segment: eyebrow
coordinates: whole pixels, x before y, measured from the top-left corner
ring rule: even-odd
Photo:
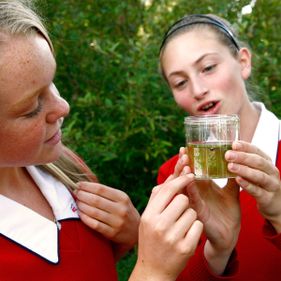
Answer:
[[[206,53],[201,56],[195,60],[192,64],[192,65],[196,65],[200,63],[205,57],[213,55],[218,55],[218,53],[216,52],[212,52],[210,53]],[[170,77],[175,75],[179,75],[183,73],[184,72],[180,70],[178,71],[174,71],[170,73],[167,77]]]
[[[13,107],[12,111],[20,111],[22,108],[30,106],[29,105],[31,100],[37,96],[39,95],[43,88],[44,89],[47,85],[47,84],[41,88],[36,90],[36,91],[31,93],[27,95],[22,99],[18,101],[18,102],[13,105]],[[56,74],[57,66],[56,64],[50,83],[54,83],[53,82]]]
[[[33,92],[33,93],[26,96],[22,99],[16,103],[15,102],[14,107],[19,107],[24,105],[28,103],[28,102],[39,94],[40,90],[39,90],[35,92]]]
[[[22,111],[26,109],[30,106],[31,100],[35,98],[35,97],[39,95],[40,91],[40,90],[37,91],[32,93],[26,96],[13,105],[10,111],[13,112],[17,112],[15,113]]]

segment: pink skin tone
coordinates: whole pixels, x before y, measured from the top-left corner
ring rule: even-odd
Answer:
[[[0,60],[0,175],[0,193],[30,208],[53,221],[52,210],[26,171],[24,166],[31,165],[45,164],[57,160],[62,153],[61,130],[63,119],[69,112],[69,105],[60,95],[53,82],[56,69],[55,59],[46,40],[38,35],[6,37],[0,44],[1,55]],[[119,190],[94,183],[81,183],[77,195],[82,220],[88,225],[117,243],[115,254],[117,259],[135,244],[137,240],[137,232],[139,220],[139,214],[126,194]],[[96,224],[101,213],[108,215],[104,218],[103,223]],[[97,206],[96,201],[103,202],[103,207]],[[102,210],[98,213],[98,208]]]
[[[29,165],[34,165],[46,163],[56,160],[60,155],[62,151],[61,134],[60,129],[63,118],[69,113],[69,106],[65,100],[61,98],[53,82],[56,68],[56,63],[47,41],[38,35],[20,36],[16,36],[10,37],[2,33],[0,47],[1,54],[0,63],[0,158],[0,194],[4,195],[26,206],[52,221],[54,217],[52,211],[48,203],[39,191],[36,185],[31,179],[29,175],[23,167]]]
[[[240,118],[241,128],[247,128],[241,131],[241,138],[249,141],[250,135],[254,131],[258,117],[258,114],[251,104],[248,98],[244,82],[249,76],[251,72],[251,56],[247,49],[244,48],[240,50],[238,58],[234,58],[228,48],[219,43],[215,34],[206,30],[200,30],[200,32],[192,31],[179,35],[174,38],[166,45],[161,57],[162,69],[173,94],[175,100],[178,105],[187,112],[192,115],[221,114],[239,114]],[[255,116],[254,121],[249,123],[249,114]],[[247,127],[243,125],[247,123]]]
[[[183,171],[180,176],[175,178],[171,177],[163,184],[155,187],[153,190],[147,206],[141,218],[139,230],[139,238],[138,257],[136,265],[128,281],[174,281],[185,266],[187,261],[193,254],[195,250],[203,229],[202,223],[198,221],[196,212],[190,208],[190,203],[188,197],[183,194],[185,189],[194,181],[194,176]]]
[[[136,244],[138,240],[138,228],[140,216],[126,193],[120,190],[106,186],[100,183],[86,182],[79,182],[77,192],[76,190],[77,204],[81,220],[92,229],[94,229],[102,234],[107,238],[115,242],[114,247],[115,259],[117,260]]]
[[[37,36],[23,37],[19,36],[10,38],[5,42],[1,42],[1,53],[3,54],[0,59],[0,73],[1,77],[0,84],[0,153],[1,157],[0,162],[0,167],[23,166],[34,164],[48,163],[57,159],[61,152],[61,133],[60,129],[62,122],[62,118],[68,114],[69,110],[69,106],[65,100],[61,98],[55,86],[52,82],[55,74],[56,66],[55,60],[47,42],[41,37]]]
[[[281,232],[281,185],[278,171],[271,161],[268,156],[254,146],[250,144],[259,118],[259,112],[249,101],[245,86],[245,82],[251,74],[251,55],[248,49],[242,47],[236,57],[231,54],[228,48],[221,43],[214,32],[207,29],[193,30],[177,35],[169,41],[162,51],[160,59],[163,73],[172,91],[175,100],[178,105],[191,115],[220,114],[238,114],[240,118],[240,137],[241,141],[233,143],[232,150],[226,153],[225,157],[228,162],[228,169],[238,175],[234,180],[229,180],[225,188],[219,189],[212,181],[203,181],[197,182],[189,187],[187,191],[192,207],[196,210],[198,217],[204,224],[204,230],[208,239],[204,248],[204,255],[212,271],[217,274],[221,274],[224,270],[230,255],[236,245],[239,234],[240,228],[239,185],[256,199],[260,212],[273,226],[277,233]],[[183,148],[179,153],[180,159],[174,171],[173,178],[177,177],[188,163],[188,159]]]

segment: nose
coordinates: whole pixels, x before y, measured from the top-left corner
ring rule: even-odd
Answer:
[[[49,105],[49,109],[47,115],[47,121],[48,123],[52,123],[57,122],[58,119],[62,119],[63,118],[69,114],[70,109],[69,105],[67,101],[61,97],[55,85],[53,83],[50,87],[49,92],[50,90],[49,97],[50,102]]]
[[[191,91],[195,99],[200,99],[204,97],[207,92],[208,91],[206,86],[203,80],[199,77],[192,77],[194,78],[190,79]]]

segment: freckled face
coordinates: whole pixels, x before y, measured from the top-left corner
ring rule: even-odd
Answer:
[[[176,102],[179,106],[192,115],[217,114],[238,114],[242,109],[244,102],[248,99],[244,81],[250,74],[250,69],[245,69],[246,64],[249,64],[248,58],[244,59],[244,54],[245,50],[241,51],[241,55],[236,58],[232,55],[227,47],[220,43],[214,32],[200,29],[200,32],[193,30],[176,36],[169,41],[162,53],[161,60],[161,65]]]
[[[55,74],[56,66],[55,60],[46,40],[38,35],[30,35],[28,36],[7,37],[5,41],[0,43],[1,56],[0,59],[0,161],[0,167],[23,166],[47,163],[56,160],[59,156],[62,150],[61,137],[61,131],[60,129],[63,117],[67,115],[69,111],[69,107],[66,101],[61,98],[55,86],[52,82]]]

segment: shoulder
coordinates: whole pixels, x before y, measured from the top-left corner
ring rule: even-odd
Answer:
[[[160,184],[164,182],[167,178],[168,176],[174,172],[174,168],[178,160],[178,155],[175,155],[162,164],[159,169],[157,179],[157,183]]]

